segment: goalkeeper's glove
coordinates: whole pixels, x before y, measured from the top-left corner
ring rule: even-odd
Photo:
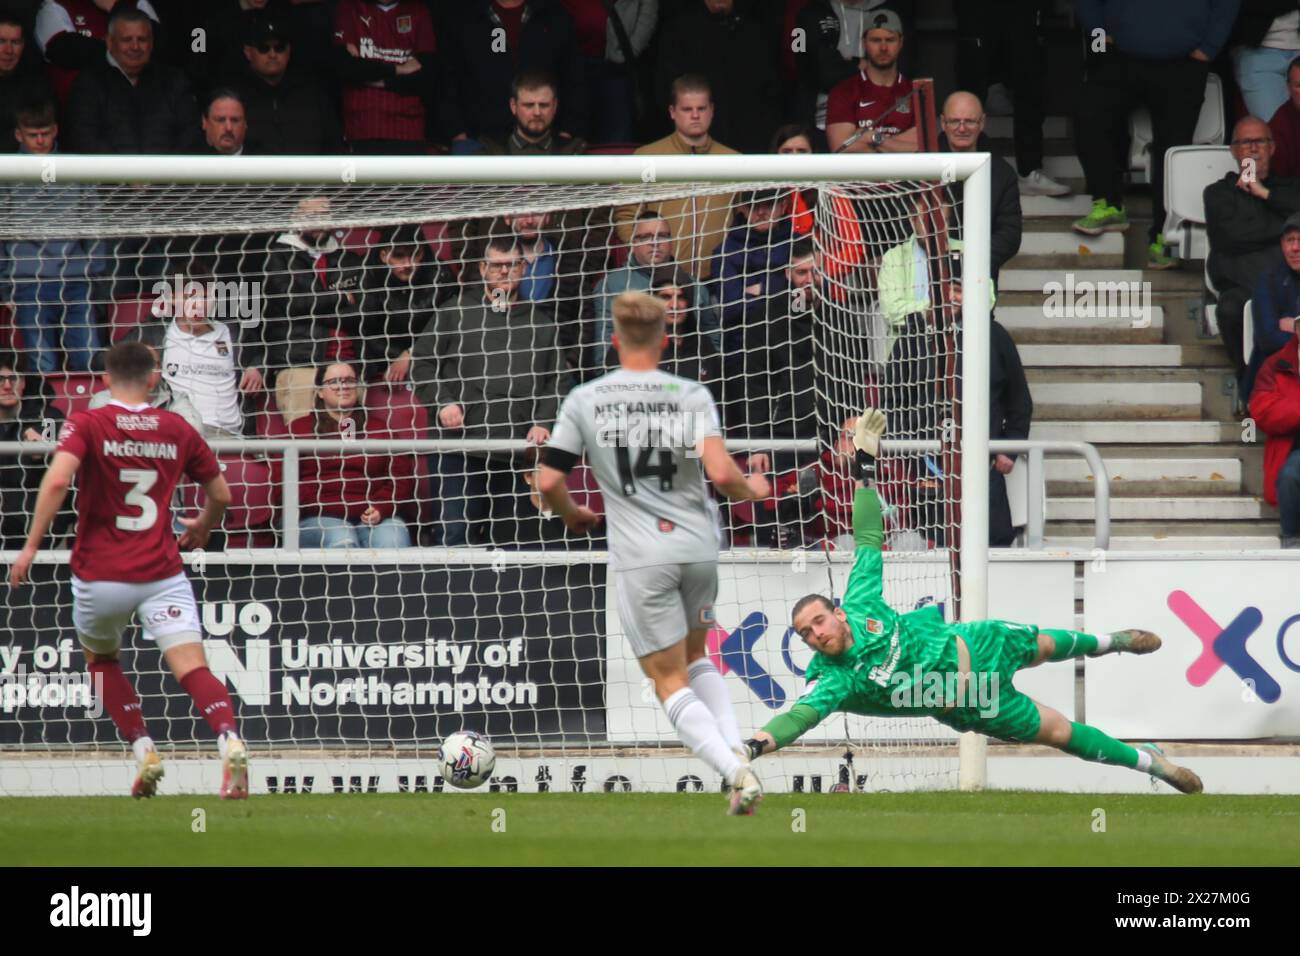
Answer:
[[[856,453],[855,460],[858,478],[866,485],[870,485],[874,482],[876,470],[876,460],[879,455],[881,439],[886,429],[886,418],[883,412],[878,409],[867,407],[862,413],[857,422],[853,440]]]
[[[744,745],[751,761],[756,759],[763,754],[764,750],[765,742],[756,738],[752,738],[745,741]]]

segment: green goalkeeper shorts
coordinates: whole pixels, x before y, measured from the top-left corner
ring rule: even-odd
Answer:
[[[957,624],[953,629],[966,643],[971,656],[972,684],[968,688],[963,705],[937,719],[960,731],[974,731],[1008,741],[1031,741],[1040,729],[1040,716],[1034,702],[1014,688],[1013,681],[1015,673],[1033,662],[1038,652],[1038,627],[994,620]]]

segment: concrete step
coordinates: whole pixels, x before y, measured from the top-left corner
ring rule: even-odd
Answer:
[[[1029,269],[1063,268],[1090,269],[1121,269],[1124,264],[1124,238],[1115,232],[1097,237],[1086,237],[1073,231],[1028,231],[1023,233],[1021,247],[1017,255],[1009,263],[1009,267]]]
[[[1112,496],[1231,495],[1241,492],[1242,461],[1232,458],[1105,458],[1104,462]],[[1047,459],[1045,466],[1049,494],[1065,496],[1090,495],[1095,484],[1091,467],[1085,459],[1071,458]]]
[[[1041,440],[1081,441],[1096,444],[1161,444],[1218,443],[1223,441],[1220,422],[1208,421],[1158,420],[1154,421],[1094,420],[1035,420],[1031,426],[1030,439]]]
[[[1274,550],[1279,547],[1279,537],[1266,535],[1215,535],[1199,532],[1192,534],[1161,537],[1112,535],[1109,544],[1109,550],[1118,551],[1241,551]],[[1066,550],[1091,551],[1095,545],[1094,537],[1052,534],[1046,534],[1044,538],[1044,550],[1062,549]]]
[[[1177,496],[1167,495],[1155,497],[1113,497],[1110,502],[1110,514],[1113,521],[1132,520],[1181,522],[1259,519],[1263,517],[1262,502],[1257,498],[1244,496]],[[1072,521],[1091,521],[1095,514],[1094,498],[1089,497],[1048,497],[1046,504],[1046,516],[1049,520]]]
[[[1043,129],[1043,136],[1049,138],[1069,138],[1072,134],[1072,124],[1069,117],[1061,115],[1053,115],[1044,118]],[[1011,138],[1013,134],[1013,118],[1009,116],[989,116],[986,118],[985,133],[991,138]]]
[[[1049,284],[1051,291],[1064,299],[1068,287],[1073,290],[1074,310],[1066,309],[1067,315],[1084,311],[1123,308],[1126,300],[1118,297],[1113,290],[1121,288],[1115,284],[1126,284],[1122,291],[1126,296],[1134,283],[1143,283],[1144,277],[1142,270],[1108,269],[1086,270],[1006,268],[999,274],[999,292],[1037,292],[1047,297]],[[1079,285],[1084,281],[1092,283],[1091,304],[1084,300],[1086,288]],[[1110,283],[1102,288],[1097,288],[1096,283]],[[1073,279],[1067,279],[1067,271],[1072,273]]]
[[[1063,197],[1029,196],[1021,197],[1022,216],[1029,219],[1059,217],[1078,218],[1088,214],[1093,206],[1090,196],[1077,194]]]
[[[1202,412],[1202,389],[1198,382],[1164,382],[1133,385],[1126,383],[1066,382],[1030,382],[1030,390],[1034,401],[1035,413],[1047,420],[1087,421],[1141,418],[1148,421],[1134,423],[1143,425],[1153,419],[1192,421],[1199,420]]]
[[[1182,367],[1182,346],[1148,344],[1138,345],[1052,344],[1028,345],[1018,346],[1022,364],[1027,367],[1097,367],[1109,369],[1116,367]]]
[[[1001,296],[995,312],[997,320],[1010,332],[1021,349],[1033,344],[1061,344],[1134,345],[1163,343],[1165,311],[1162,307],[1153,305],[1147,317],[1125,314],[1121,311],[1108,310],[1087,318],[1077,316],[1067,319],[1051,314],[1040,304],[1001,304],[1012,300],[1011,296]]]

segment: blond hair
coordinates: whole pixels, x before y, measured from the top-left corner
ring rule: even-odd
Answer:
[[[663,301],[654,296],[641,292],[623,292],[613,302],[614,328],[622,344],[631,349],[642,350],[658,345],[664,335],[666,307]]]

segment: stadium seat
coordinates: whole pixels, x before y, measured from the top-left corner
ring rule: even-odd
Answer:
[[[410,385],[371,384],[366,390],[365,401],[367,413],[382,417],[394,438],[417,439],[427,437],[429,428],[428,410],[418,399]],[[432,479],[428,454],[416,454],[415,485],[415,502],[403,505],[401,511],[403,516],[421,526],[434,521]]]
[[[263,390],[261,401],[256,403],[253,413],[255,424],[255,432],[258,437],[268,439],[282,438],[289,436],[289,430],[275,401],[273,389]]]
[[[44,377],[55,394],[53,405],[61,410],[65,416],[70,416],[74,413],[87,410],[92,394],[100,389],[100,382],[97,376],[87,373],[54,373]]]
[[[378,235],[378,231],[370,227],[358,227],[346,231],[341,238],[341,242],[344,247],[355,252],[362,253],[371,246]]]
[[[1209,252],[1208,236],[1205,224],[1204,189],[1229,173],[1237,171],[1237,163],[1227,146],[1184,146],[1168,149],[1165,158],[1165,204],[1167,213],[1163,231],[1167,243],[1178,250],[1178,257],[1184,259],[1205,259]]]
[[[1226,134],[1224,119],[1224,97],[1221,79],[1211,72],[1207,77],[1206,88],[1201,110],[1193,136],[1192,143],[1196,145],[1221,145],[1225,142]],[[1133,183],[1150,182],[1151,147],[1153,136],[1150,112],[1144,107],[1139,107],[1129,115],[1130,146],[1129,155],[1130,178]]]
[[[113,302],[109,309],[109,319],[111,342],[115,343],[122,339],[130,330],[138,325],[155,321],[153,311],[154,299],[124,299]]]

